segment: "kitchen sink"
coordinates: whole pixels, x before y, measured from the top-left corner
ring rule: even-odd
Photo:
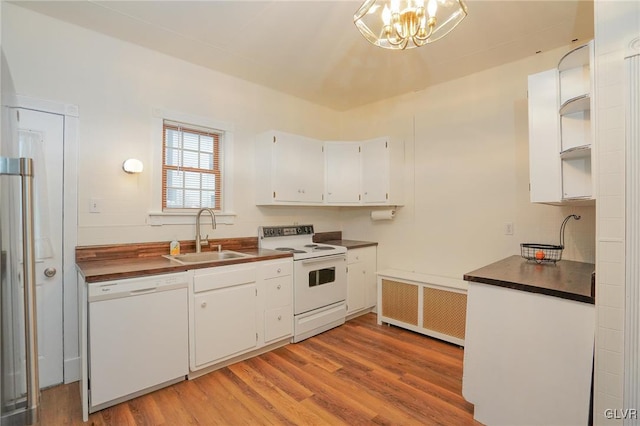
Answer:
[[[218,251],[195,253],[188,253],[174,256],[168,255],[164,255],[164,257],[182,264],[190,264],[214,262],[240,258],[244,258],[255,257],[252,255],[246,254],[228,250],[224,250],[222,251]]]

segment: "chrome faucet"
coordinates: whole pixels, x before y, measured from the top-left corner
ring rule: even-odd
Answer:
[[[216,228],[216,224],[215,213],[209,208],[203,208],[198,211],[196,218],[196,237],[195,239],[196,253],[201,253],[201,246],[209,244],[208,239],[208,233],[202,240],[200,230],[200,220],[201,214],[205,211],[209,212],[211,216],[212,220],[212,229],[215,230]]]

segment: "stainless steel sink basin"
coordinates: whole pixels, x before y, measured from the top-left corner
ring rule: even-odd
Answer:
[[[241,258],[253,257],[252,255],[226,250],[218,251],[195,253],[188,253],[174,256],[168,255],[164,255],[164,257],[182,264],[187,264],[206,263]]]

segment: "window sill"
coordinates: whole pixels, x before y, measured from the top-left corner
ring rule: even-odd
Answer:
[[[176,225],[195,224],[196,218],[196,212],[171,212],[153,211],[148,213],[149,215],[149,223],[151,226]],[[216,224],[233,225],[235,222],[236,213],[232,212],[215,213]],[[207,220],[206,216],[204,220]]]

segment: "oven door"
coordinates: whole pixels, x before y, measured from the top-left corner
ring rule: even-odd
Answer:
[[[347,292],[347,278],[346,255],[342,254],[294,261],[294,311],[296,315],[345,300]]]

